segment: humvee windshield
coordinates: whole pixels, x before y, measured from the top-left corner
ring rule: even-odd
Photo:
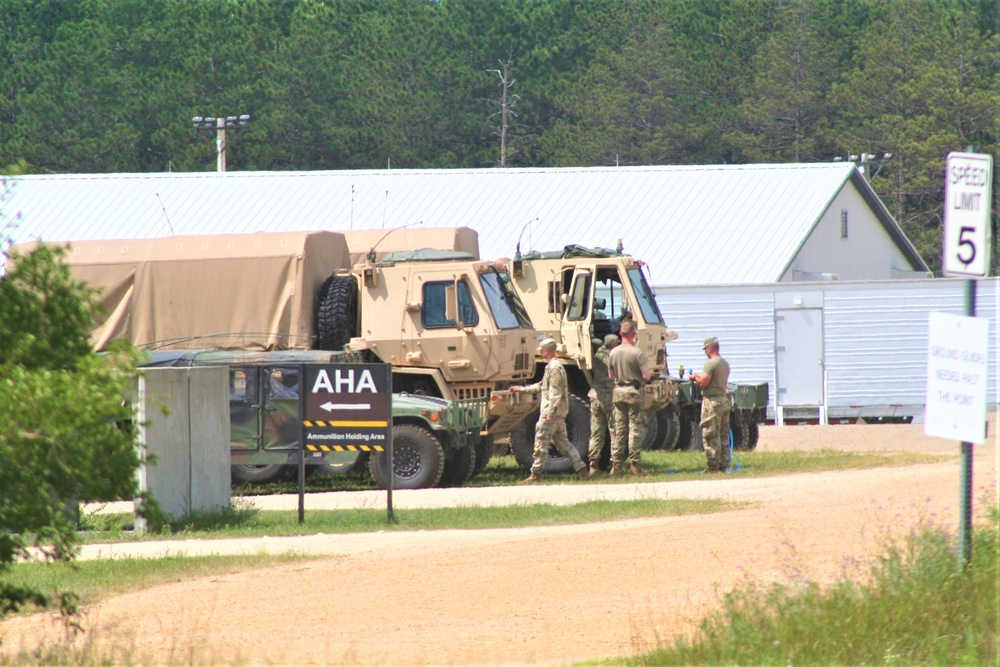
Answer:
[[[499,329],[529,328],[533,326],[523,304],[515,293],[506,286],[510,276],[502,275],[494,269],[492,272],[480,274],[480,280],[493,316]]]

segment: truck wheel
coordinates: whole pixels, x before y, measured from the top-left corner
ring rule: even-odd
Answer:
[[[749,434],[741,413],[737,410],[732,410],[730,416],[730,430],[733,449],[739,451],[745,451],[749,449]]]
[[[435,487],[443,474],[445,458],[441,444],[430,432],[419,426],[406,424],[393,427],[393,489],[415,489]],[[388,488],[388,452],[380,452],[370,457],[369,469],[378,487],[382,489]]]
[[[475,444],[475,464],[473,470],[472,478],[474,478],[483,472],[489,461],[493,457],[495,449],[493,435],[480,435]]]
[[[698,421],[689,415],[680,414],[679,419],[679,430],[678,439],[676,447],[677,451],[696,451],[701,449],[700,432],[700,426]]]
[[[643,450],[648,451],[662,448],[662,440],[660,428],[660,421],[658,415],[655,411],[649,410],[647,413],[647,420],[643,440]]]
[[[679,411],[676,405],[672,404],[658,413],[659,425],[662,435],[662,449],[669,451],[676,449],[680,436],[680,422]]]
[[[342,350],[352,337],[358,335],[355,327],[358,298],[358,284],[352,276],[329,276],[320,290],[316,314],[317,350]]]
[[[256,465],[247,464],[231,465],[231,478],[233,483],[243,483],[264,484],[282,479],[287,476],[289,471],[295,467],[282,464]]]
[[[758,423],[754,421],[751,421],[747,423],[749,437],[748,440],[748,450],[755,450],[759,439],[759,427]]]
[[[575,447],[585,463],[588,459],[590,428],[590,413],[588,404],[576,395],[570,395],[569,412],[566,418],[567,435],[571,446]],[[515,458],[520,466],[525,469],[530,469],[533,459],[535,428],[540,414],[536,410],[522,421],[524,429],[510,433],[510,442]],[[570,459],[561,455],[554,446],[550,447],[545,469],[546,473],[572,472],[572,463]]]
[[[438,487],[459,487],[463,485],[472,477],[476,462],[476,452],[472,445],[468,445],[451,449],[446,455],[443,474],[436,485]]]

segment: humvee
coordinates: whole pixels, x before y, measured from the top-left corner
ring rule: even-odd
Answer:
[[[300,452],[305,452],[308,471],[323,470],[329,473],[346,473],[366,463],[377,485],[386,489],[388,484],[387,451],[364,443],[347,443],[333,447],[310,445],[301,448],[300,378],[307,365],[346,362],[350,354],[309,351],[254,352],[209,350],[180,351],[160,351],[148,353],[142,367],[227,366],[229,370],[232,482],[264,483],[285,476],[299,464]],[[394,488],[407,489],[462,485],[485,468],[489,455],[477,461],[485,398],[458,401],[394,392],[392,399],[392,425],[394,456]]]

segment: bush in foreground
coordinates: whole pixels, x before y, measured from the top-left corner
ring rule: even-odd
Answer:
[[[965,572],[957,569],[956,536],[926,524],[899,543],[888,544],[869,571],[857,580],[846,578],[826,587],[813,583],[751,585],[726,595],[722,609],[704,620],[693,638],[635,659],[633,665],[706,665],[827,665],[834,664],[873,665],[970,665],[997,664],[1000,657],[1000,538],[1000,507],[992,508],[989,523],[973,532],[972,564]]]

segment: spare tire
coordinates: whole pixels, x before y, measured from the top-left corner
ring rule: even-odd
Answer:
[[[335,351],[343,349],[352,338],[357,336],[357,320],[358,286],[356,280],[351,276],[332,275],[324,283],[319,294],[316,315],[317,349]]]

